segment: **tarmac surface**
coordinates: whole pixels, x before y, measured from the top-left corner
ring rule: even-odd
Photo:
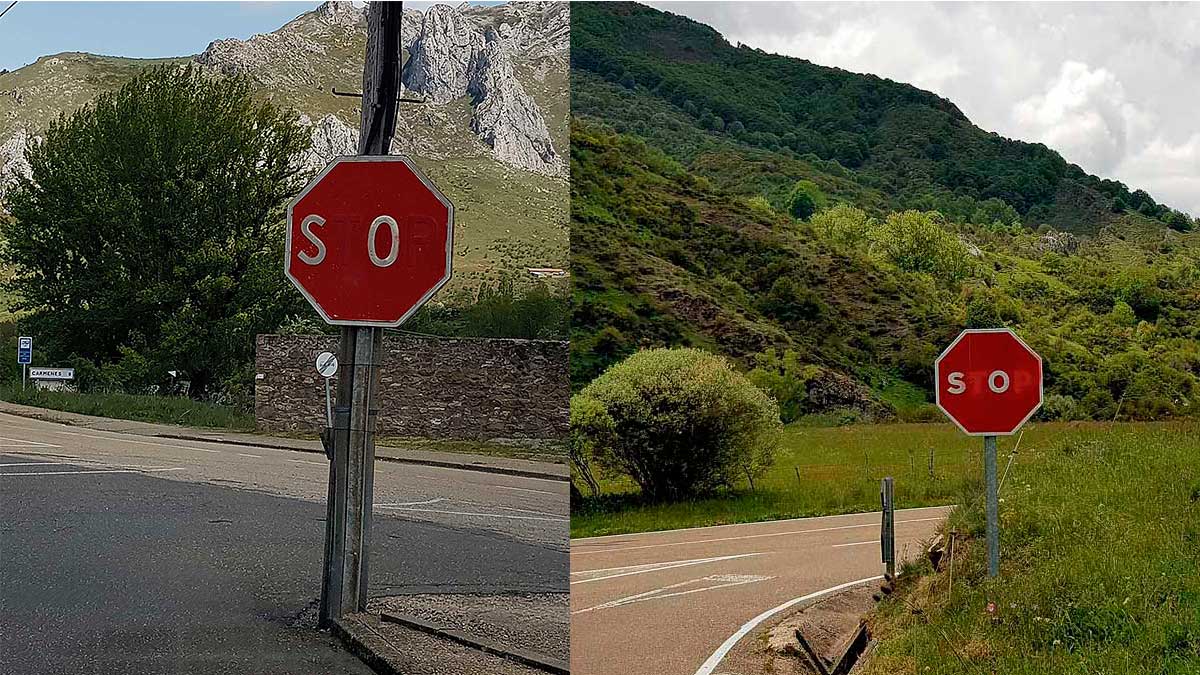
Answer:
[[[370,673],[363,664],[314,627],[320,587],[328,464],[322,456],[285,450],[157,438],[74,427],[0,414],[0,673],[44,673]],[[371,597],[411,594],[543,594],[567,592],[568,485],[564,482],[419,465],[377,462],[370,588]],[[541,638],[566,641],[566,634]]]
[[[649,672],[658,675],[709,675],[720,672],[721,648],[764,613],[800,597],[883,574],[879,541],[881,516],[879,512],[578,539],[571,542],[571,663],[573,675],[612,675]],[[931,538],[950,506],[896,511],[896,555],[902,560],[920,555],[923,542]]]

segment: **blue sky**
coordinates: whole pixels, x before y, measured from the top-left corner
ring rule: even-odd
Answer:
[[[110,55],[145,58],[187,55],[201,52],[215,39],[234,37],[244,39],[255,34],[273,31],[294,17],[317,6],[318,2],[41,2],[25,0],[20,2],[0,20],[0,68],[12,70],[31,63],[41,56],[67,51],[79,51]],[[1,11],[12,0],[0,0]]]

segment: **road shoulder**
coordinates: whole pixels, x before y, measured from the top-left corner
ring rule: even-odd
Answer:
[[[254,434],[107,418],[29,406],[0,401],[0,413],[95,430],[171,439],[222,443],[324,454],[321,442],[314,440],[295,439]],[[569,481],[569,470],[564,464],[462,453],[453,453],[381,446],[376,447],[376,457],[380,460],[551,480]]]

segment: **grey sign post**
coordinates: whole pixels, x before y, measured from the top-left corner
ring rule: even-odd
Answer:
[[[378,412],[379,360],[382,349],[382,328],[348,324],[342,328],[339,359],[347,369],[339,379],[331,433],[332,449],[325,549],[319,622],[323,627],[349,613],[365,611],[367,600],[375,451],[374,434]],[[366,50],[360,128],[359,155],[388,156],[395,127],[399,95],[402,54],[401,26],[402,2],[375,2],[368,5]]]
[[[993,435],[984,436],[984,451],[986,494],[986,536],[988,548],[988,571],[989,577],[997,577],[999,573],[1000,550],[999,541],[997,458],[997,437]]]
[[[882,479],[881,487],[882,520],[881,529],[881,539],[882,561],[886,566],[886,573],[889,580],[895,577],[895,565],[896,561],[895,550],[894,508],[894,480],[890,476]]]

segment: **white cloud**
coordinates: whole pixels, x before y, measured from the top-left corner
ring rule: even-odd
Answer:
[[[1158,198],[1172,206],[1193,214],[1200,214],[1200,131],[1181,143],[1172,144],[1159,136],[1122,161],[1115,171],[1120,175],[1126,176],[1131,184],[1137,186],[1154,185]]]
[[[1102,173],[1109,173],[1124,158],[1126,145],[1126,116],[1134,120],[1141,116],[1133,105],[1126,101],[1124,89],[1113,74],[1103,68],[1090,69],[1084,62],[1068,61],[1062,65],[1059,74],[1044,93],[1035,94],[1016,104],[1013,113],[1016,126],[1023,131],[1022,137],[1041,142]]]
[[[1012,138],[1047,144],[1090,172],[1148,190],[1157,200],[1200,216],[1195,134],[1200,131],[1200,3],[969,3],[667,2],[651,0],[650,4],[712,26],[730,39],[769,51],[858,72],[866,72],[924,88],[951,99],[976,125]]]

